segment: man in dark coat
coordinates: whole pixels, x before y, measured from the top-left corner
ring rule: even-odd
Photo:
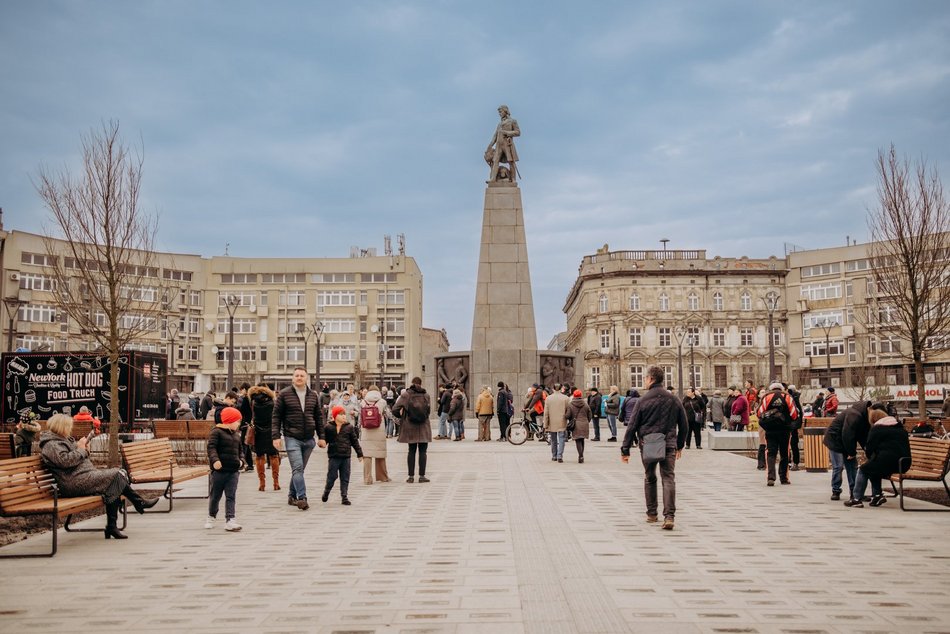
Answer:
[[[503,381],[499,381],[497,385],[498,389],[496,399],[496,413],[498,417],[500,436],[497,441],[506,442],[507,429],[510,422],[512,411],[512,395]]]
[[[832,500],[839,500],[842,490],[842,470],[846,471],[849,487],[848,496],[849,500],[854,487],[857,464],[857,447],[859,443],[863,449],[866,445],[867,435],[870,428],[869,411],[872,405],[870,401],[856,403],[836,416],[825,432],[823,443],[828,449],[832,470],[831,478]]]
[[[643,440],[648,434],[661,433],[666,437],[666,457],[658,462],[643,462],[645,470],[644,488],[648,523],[657,523],[657,485],[656,466],[659,465],[663,485],[664,529],[672,530],[674,526],[675,506],[675,462],[681,455],[688,433],[687,416],[682,404],[676,396],[664,389],[664,370],[657,366],[650,366],[645,379],[646,393],[639,400],[632,414],[621,448],[622,459],[625,464],[629,461],[630,448],[636,438],[640,438],[641,458],[643,450]]]
[[[592,414],[592,423],[594,431],[594,436],[593,441],[600,441],[600,423],[602,403],[603,398],[597,387],[590,387],[588,394],[588,404],[590,407]]]
[[[791,396],[785,393],[783,385],[777,381],[769,386],[770,392],[763,397],[758,410],[759,425],[765,431],[767,450],[767,486],[773,486],[776,478],[776,454],[781,456],[778,472],[778,477],[783,485],[790,484],[788,469],[790,461],[789,453],[790,437],[794,422],[800,418],[799,413]]]
[[[286,445],[287,456],[293,472],[289,489],[288,504],[303,510],[309,509],[304,472],[315,445],[323,449],[326,445],[324,427],[322,423],[322,409],[318,393],[309,387],[309,378],[305,368],[297,367],[293,373],[292,384],[279,392],[275,403],[271,426],[271,433],[275,448],[279,451]]]
[[[907,432],[897,419],[880,410],[870,410],[869,419],[872,425],[867,437],[866,452],[868,459],[857,471],[852,497],[843,504],[849,507],[863,507],[862,500],[869,480],[872,488],[872,497],[869,504],[873,507],[880,506],[886,502],[881,485],[881,480],[899,472],[905,473],[911,466],[911,449]]]

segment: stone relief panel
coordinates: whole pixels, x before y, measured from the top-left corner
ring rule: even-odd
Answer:
[[[470,404],[472,396],[469,389],[470,365],[470,357],[467,355],[460,355],[456,356],[448,356],[440,357],[436,360],[437,366],[437,379],[440,385],[451,383],[457,384],[469,400]]]

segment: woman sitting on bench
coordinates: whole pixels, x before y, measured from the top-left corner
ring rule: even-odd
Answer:
[[[94,495],[101,495],[106,506],[107,524],[104,533],[106,538],[124,539],[128,537],[117,529],[118,513],[123,495],[128,499],[139,513],[155,505],[159,499],[145,500],[129,486],[129,479],[124,469],[118,468],[97,469],[90,460],[87,446],[89,438],[83,437],[77,441],[70,437],[74,419],[62,414],[57,414],[48,419],[47,430],[40,435],[40,453],[43,463],[53,476],[63,497],[76,497]]]

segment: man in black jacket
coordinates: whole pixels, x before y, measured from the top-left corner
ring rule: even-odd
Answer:
[[[322,410],[319,394],[308,386],[309,379],[306,369],[297,366],[294,371],[291,385],[280,391],[275,402],[272,424],[272,436],[275,448],[280,451],[285,444],[289,463],[293,471],[288,497],[288,504],[297,506],[301,510],[308,510],[304,472],[315,444],[322,448],[326,447],[324,427],[322,423]],[[315,434],[319,440],[314,439]]]
[[[663,487],[664,522],[663,529],[672,530],[674,526],[675,506],[675,463],[681,456],[689,430],[685,410],[678,398],[663,387],[664,371],[659,367],[650,365],[645,380],[646,392],[639,400],[632,413],[621,448],[622,460],[626,464],[629,460],[630,448],[638,437],[642,456],[643,440],[648,434],[659,433],[666,435],[666,458],[658,462],[643,462],[645,470],[644,485],[648,523],[655,523],[658,519],[658,512],[656,464],[659,464]]]
[[[593,441],[600,441],[600,423],[602,403],[603,398],[596,386],[589,389],[588,401],[592,414],[592,423],[594,431],[594,436]]]
[[[506,435],[512,412],[512,395],[503,381],[499,381],[497,385],[496,407],[496,411],[498,418],[500,433],[498,441],[503,442],[507,441]]]
[[[847,473],[849,490],[848,495],[850,500],[855,481],[857,465],[857,446],[865,447],[870,426],[869,417],[869,410],[872,406],[870,401],[856,403],[844,411],[836,415],[824,434],[823,443],[828,449],[832,470],[831,482],[832,490],[831,500],[839,500],[842,489],[842,469]]]

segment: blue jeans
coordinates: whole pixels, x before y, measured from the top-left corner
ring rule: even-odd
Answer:
[[[552,458],[561,459],[563,458],[565,443],[565,431],[560,431],[558,432],[548,432],[551,443]]]
[[[448,414],[444,412],[439,416],[438,437],[448,437],[448,427],[447,423],[448,419]]]
[[[859,500],[863,499],[869,480],[871,485],[872,496],[879,496],[883,495],[882,490],[882,482],[880,478],[869,479],[861,469],[857,469],[857,471],[851,497],[852,499]]]
[[[608,425],[610,432],[612,438],[616,438],[617,434],[617,415],[611,414],[607,414],[607,419]]]
[[[456,438],[461,438],[465,431],[464,424],[464,419],[459,421],[452,421],[452,427],[454,431]]]
[[[857,465],[855,457],[847,461],[844,454],[829,450],[829,458],[832,468],[832,478],[831,482],[832,492],[840,494],[842,491],[842,470],[846,470],[850,497],[856,483],[856,473]]]
[[[387,438],[395,435],[395,420],[390,417],[386,419],[385,426]]]
[[[302,499],[307,497],[304,477],[304,473],[311,454],[316,444],[316,438],[311,438],[305,442],[292,437],[284,436],[284,444],[290,465],[292,469],[292,475],[289,492],[289,496],[293,499]]]

